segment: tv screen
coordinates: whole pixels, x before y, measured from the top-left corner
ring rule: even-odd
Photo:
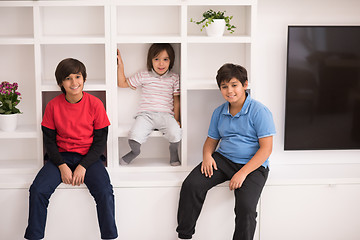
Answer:
[[[286,87],[285,128],[285,135],[284,150],[326,150],[349,149],[360,149],[360,26],[288,26],[288,41]]]

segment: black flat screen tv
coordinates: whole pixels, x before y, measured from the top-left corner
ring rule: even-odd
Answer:
[[[288,33],[286,86],[284,150],[327,150],[360,149],[360,26],[288,26]]]

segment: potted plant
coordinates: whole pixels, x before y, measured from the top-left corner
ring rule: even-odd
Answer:
[[[18,87],[18,85],[16,82],[12,84],[6,81],[3,81],[0,85],[0,130],[5,131],[13,131],[16,129],[17,119],[17,115],[22,112],[16,107],[19,103],[21,98],[21,94],[17,91]]]
[[[201,32],[205,27],[208,36],[222,36],[225,30],[225,27],[231,34],[234,32],[235,26],[230,24],[230,20],[234,17],[232,16],[225,16],[225,11],[217,11],[217,12],[211,9],[203,13],[203,19],[199,21],[194,21],[191,17],[190,21],[198,25],[201,25]]]

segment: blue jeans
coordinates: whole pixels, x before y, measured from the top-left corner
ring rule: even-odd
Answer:
[[[24,237],[27,239],[36,240],[44,238],[45,227],[47,214],[47,209],[51,195],[62,181],[59,168],[51,162],[49,160],[38,173],[29,190],[30,194],[29,201],[29,212],[28,225]],[[89,167],[86,171],[84,182],[88,188],[90,193],[94,198],[96,205],[99,225],[102,239],[113,239],[117,238],[117,230],[115,221],[114,198],[112,185],[111,185],[109,176],[101,160],[98,161]],[[73,172],[78,165],[83,156],[79,154],[66,152],[68,153],[61,153],[64,160]]]

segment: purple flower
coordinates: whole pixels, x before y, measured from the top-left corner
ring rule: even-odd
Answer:
[[[12,84],[6,81],[4,81],[0,83],[0,113],[3,114],[11,114],[20,113],[20,110],[15,107],[15,106],[19,104],[20,100],[23,99],[19,96],[21,96],[20,92],[16,91],[18,88],[18,83],[15,82]]]

